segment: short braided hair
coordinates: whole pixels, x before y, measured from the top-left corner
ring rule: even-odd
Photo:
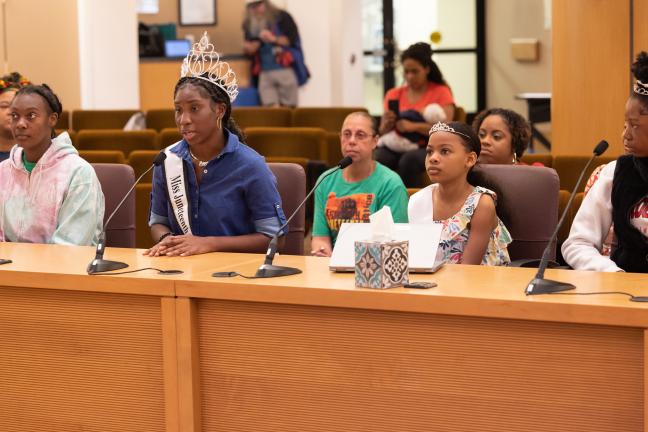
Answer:
[[[58,97],[47,84],[44,83],[40,85],[29,84],[19,89],[15,96],[15,98],[21,95],[38,94],[45,102],[50,114],[55,113],[58,121],[61,115],[63,107]],[[55,138],[55,129],[53,126],[50,137]]]

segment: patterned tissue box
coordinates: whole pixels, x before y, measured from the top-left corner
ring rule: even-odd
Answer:
[[[408,241],[375,242],[369,241],[355,241],[355,283],[356,287],[380,289],[384,289],[401,286],[408,282],[409,271],[408,264]]]

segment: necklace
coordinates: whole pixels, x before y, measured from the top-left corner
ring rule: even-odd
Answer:
[[[206,165],[210,162],[208,161],[203,161],[199,159],[189,150],[190,155],[192,158],[193,159],[198,162],[200,168],[207,166]]]

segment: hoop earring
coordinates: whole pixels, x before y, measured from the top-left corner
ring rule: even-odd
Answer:
[[[517,164],[518,163],[517,156],[514,152],[513,154],[512,163],[515,164]]]
[[[220,115],[217,119],[217,125],[218,129],[222,129],[222,118]]]

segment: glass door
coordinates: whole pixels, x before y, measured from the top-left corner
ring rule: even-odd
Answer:
[[[398,59],[401,52],[413,43],[422,41],[431,43],[434,53],[433,58],[438,65],[451,88],[457,104],[467,112],[474,113],[484,108],[486,99],[485,82],[484,0],[363,0],[363,36],[365,104],[373,115],[382,115],[382,99],[386,90],[403,83],[402,69]]]

